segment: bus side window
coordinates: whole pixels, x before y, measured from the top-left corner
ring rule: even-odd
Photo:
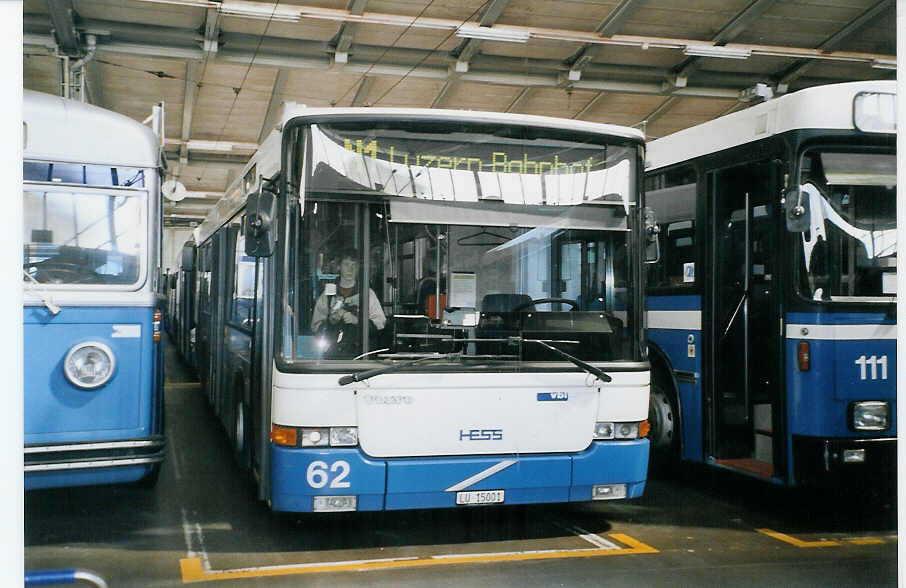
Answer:
[[[694,285],[696,277],[695,218],[697,191],[697,175],[694,169],[688,166],[666,171],[646,178],[646,205],[654,210],[660,231],[662,242],[660,259],[656,262],[647,265],[647,282],[649,288],[668,288],[690,286]]]

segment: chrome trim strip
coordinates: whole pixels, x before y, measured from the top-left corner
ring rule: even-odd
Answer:
[[[843,341],[852,340],[897,340],[897,325],[882,324],[821,325],[809,324],[787,324],[785,333],[786,339],[827,340]]]
[[[511,459],[513,460],[504,460],[468,478],[446,489],[445,492],[454,492],[462,490],[501,471],[517,463],[517,460]]]

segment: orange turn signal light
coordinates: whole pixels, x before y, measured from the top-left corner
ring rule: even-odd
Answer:
[[[644,439],[648,435],[651,429],[650,423],[646,420],[639,423],[639,437]]]
[[[277,445],[292,447],[295,447],[297,443],[297,433],[296,428],[276,425],[272,425],[270,436],[272,442]]]

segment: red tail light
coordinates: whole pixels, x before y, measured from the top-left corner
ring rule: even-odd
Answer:
[[[161,338],[161,324],[162,314],[159,309],[155,309],[153,313],[152,328],[152,339],[154,343],[159,343]]]
[[[808,341],[799,341],[797,348],[798,367],[800,371],[809,371],[810,367],[810,347]]]

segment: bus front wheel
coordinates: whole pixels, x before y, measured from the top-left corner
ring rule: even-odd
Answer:
[[[250,429],[251,425],[248,415],[248,409],[244,402],[239,401],[235,407],[234,416],[234,453],[237,463],[242,471],[246,474],[250,475],[252,462],[251,450],[252,446]]]
[[[648,420],[651,428],[648,437],[651,444],[651,460],[654,465],[668,465],[678,457],[678,430],[675,406],[668,394],[657,384],[653,382],[649,402],[649,413]]]

